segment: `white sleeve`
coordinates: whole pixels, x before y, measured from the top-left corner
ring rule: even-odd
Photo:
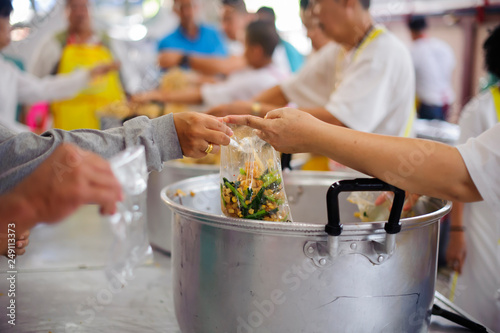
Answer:
[[[500,203],[500,123],[482,134],[478,137],[469,139],[466,143],[457,147],[465,163],[469,173],[473,181],[484,200],[489,204],[492,210],[497,211]]]
[[[23,104],[32,104],[41,101],[47,101],[71,98],[76,95],[79,91],[86,87],[90,79],[88,70],[77,70],[70,74],[64,75],[51,76],[41,79],[28,73],[20,72],[17,80],[18,98],[19,102]]]
[[[214,84],[205,84],[201,86],[201,93],[204,104],[210,107],[234,102],[240,100],[246,101],[251,99],[261,92],[276,85],[278,81],[269,75],[261,73],[257,71],[250,71],[243,73],[236,73],[232,75],[225,81]]]
[[[51,37],[43,42],[41,46],[34,52],[32,59],[28,66],[28,72],[40,78],[53,74],[55,68],[60,60],[62,53],[62,48],[59,42],[53,37]]]
[[[227,82],[219,82],[221,83],[209,84],[203,84],[201,87],[201,93],[203,102],[207,107],[211,107],[224,104],[228,104],[232,102],[232,98],[229,96],[231,92],[231,87],[227,86]]]
[[[336,46],[332,44],[328,44],[310,59],[309,59],[301,70],[283,83],[280,87],[287,100],[296,104],[300,107],[308,108],[324,106],[328,101],[328,97],[331,92],[331,82],[335,74],[330,62],[336,57]]]
[[[466,105],[461,113],[459,121],[460,131],[460,136],[457,144],[462,144],[466,143],[468,139],[476,137],[481,134],[485,130],[482,130],[481,120],[479,106],[480,101],[478,97],[475,97]]]

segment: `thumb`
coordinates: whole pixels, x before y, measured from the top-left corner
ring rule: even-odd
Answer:
[[[281,109],[276,109],[268,112],[266,115],[264,119],[274,119],[283,118],[284,114],[284,112],[285,108],[279,108]]]

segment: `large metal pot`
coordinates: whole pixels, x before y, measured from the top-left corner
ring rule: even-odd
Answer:
[[[173,239],[173,269],[175,310],[182,333],[323,332],[424,332],[428,329],[434,293],[439,220],[449,211],[451,205],[444,201],[432,198],[424,198],[415,209],[418,216],[401,220],[403,229],[394,236],[389,236],[384,229],[385,223],[347,223],[339,237],[328,236],[325,232],[327,217],[326,193],[333,182],[344,177],[340,174],[316,174],[291,173],[284,176],[285,186],[295,223],[260,222],[225,218],[220,211],[220,188],[218,175],[194,178],[177,183],[162,190],[162,199],[174,210]],[[346,201],[344,192],[339,199],[342,223],[354,221],[355,206]],[[187,193],[194,191],[196,195],[181,198],[182,203],[173,194],[178,188]]]
[[[171,252],[172,246],[172,211],[161,201],[160,193],[163,188],[174,183],[190,178],[205,175],[219,173],[220,169],[220,165],[200,164],[189,164],[181,162],[177,160],[165,162],[161,172],[154,171],[150,173],[148,180],[147,199],[147,211],[149,238],[151,244],[166,252]],[[301,158],[286,162],[290,167],[297,169],[301,167],[305,161]]]
[[[172,234],[171,230],[172,224],[172,212],[167,206],[163,204],[160,195],[161,190],[166,186],[190,178],[205,175],[219,173],[220,165],[192,164],[188,164],[175,160],[164,163],[162,171],[158,172],[154,171],[150,173],[148,181],[147,209],[149,236],[150,242],[155,246],[163,251],[170,252],[172,248]]]

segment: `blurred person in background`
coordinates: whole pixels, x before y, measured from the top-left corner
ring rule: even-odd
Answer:
[[[192,55],[200,55],[214,57],[228,57],[228,51],[224,42],[224,37],[216,28],[204,23],[200,23],[198,18],[201,0],[174,0],[173,9],[179,18],[180,24],[176,30],[158,42],[159,55],[158,60],[160,67],[166,69],[178,65],[185,67],[189,67],[188,57]]]
[[[203,75],[211,76],[220,74],[225,75],[244,69],[247,65],[244,55],[246,26],[253,20],[252,15],[248,13],[244,0],[222,0],[222,28],[226,36],[226,41],[229,57],[213,56],[208,56],[200,54],[185,54],[180,51],[171,50],[167,51],[163,51],[159,58],[161,67],[168,68],[181,65],[181,62]]]
[[[312,52],[309,56],[310,57],[331,41],[325,34],[320,25],[318,18],[313,15],[312,10],[312,5],[311,1],[307,0],[300,0],[300,6],[301,10],[300,13],[301,19],[306,29],[307,33],[307,37],[311,40]]]
[[[446,257],[449,266],[459,274],[454,293],[454,302],[463,309],[481,322],[495,331],[500,332],[500,227],[497,222],[499,215],[484,202],[468,203],[454,202],[451,217],[450,235]],[[470,101],[464,108],[459,121],[461,132],[458,144],[464,144],[471,138],[475,138],[500,122],[500,85],[497,83]],[[494,30],[484,44],[486,70],[493,76],[500,77],[500,24]]]
[[[111,39],[104,33],[97,32],[93,30],[90,14],[90,4],[88,0],[66,0],[66,12],[68,28],[46,39],[35,53],[29,71],[40,78],[56,74],[66,74],[73,73],[82,68],[91,68],[100,64],[115,62],[116,57],[113,53],[113,47]],[[100,78],[92,80],[90,86],[80,91],[76,97],[69,99],[60,98],[60,100],[51,104],[51,110],[54,121],[53,127],[68,130],[84,128],[100,129],[100,121],[95,112],[111,103],[125,98],[124,90],[117,70],[108,73]]]
[[[453,51],[449,45],[439,39],[431,37],[427,35],[427,22],[425,17],[417,16],[419,17],[411,17],[408,24],[413,42],[410,51],[414,62],[416,79],[416,92],[418,104],[418,117],[424,119],[433,119],[446,120],[449,107],[454,101],[455,97],[452,85],[452,76],[456,63]]]
[[[289,65],[289,68],[282,68],[294,73],[298,72],[301,68],[304,62],[304,57],[293,45],[281,38],[280,43],[276,49],[274,57],[276,58],[275,62],[285,65]],[[265,6],[258,9],[256,13],[257,19],[270,22],[276,25],[276,16],[274,10],[270,7],[265,7]],[[286,58],[286,61],[281,60]]]
[[[235,72],[228,76],[226,80],[216,83],[206,83],[196,87],[188,88],[184,90],[168,92],[158,90],[144,93],[132,97],[135,102],[140,102],[159,101],[169,103],[204,104],[208,106],[214,106],[241,100],[247,100],[252,98],[261,92],[280,83],[286,76],[272,63],[272,56],[275,49],[279,42],[279,37],[272,23],[261,21],[254,21],[248,25],[246,29],[244,57],[249,66],[247,69]]]
[[[18,104],[32,104],[41,101],[71,98],[87,86],[93,80],[98,79],[109,72],[116,69],[116,64],[111,64],[99,65],[89,70],[79,70],[67,75],[50,76],[46,78],[42,79],[21,71],[20,69],[0,58],[0,103],[0,123],[14,132],[30,131],[29,127],[17,122],[16,118],[17,108]],[[8,46],[11,41],[10,37],[11,29],[9,18],[13,8],[10,0],[0,0],[0,51]]]
[[[415,96],[414,73],[410,55],[406,47],[391,33],[384,28],[375,24],[369,12],[370,0],[352,0],[339,2],[334,0],[317,0],[313,8],[314,13],[318,18],[322,29],[329,38],[336,42],[327,44],[303,67],[301,71],[282,84],[265,91],[252,101],[233,103],[212,108],[208,113],[220,116],[231,114],[251,114],[263,117],[271,110],[293,103],[317,118],[332,124],[349,127],[360,131],[399,136],[410,136],[412,132]]]

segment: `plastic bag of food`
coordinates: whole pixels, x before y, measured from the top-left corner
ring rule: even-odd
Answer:
[[[117,204],[117,212],[113,215],[107,218],[110,223],[114,238],[106,271],[108,278],[116,277],[129,278],[133,277],[133,272],[134,268],[153,259],[152,250],[149,243],[146,213],[146,194],[148,174],[145,157],[145,151],[143,146],[136,146],[127,149],[110,159],[110,163],[113,173],[121,184],[124,195],[124,201]]]
[[[392,192],[352,192],[347,199],[350,202],[357,205],[359,211],[353,214],[364,222],[387,221],[389,217],[394,195]],[[414,211],[411,209],[407,211],[402,211],[401,218],[405,218],[415,216]],[[408,197],[405,201],[404,206],[408,203]]]
[[[291,222],[292,218],[283,185],[280,157],[274,148],[254,134],[253,130],[246,126],[231,126],[234,133],[229,146],[222,147],[220,175],[221,179],[221,208],[223,213],[229,217],[280,222]]]

